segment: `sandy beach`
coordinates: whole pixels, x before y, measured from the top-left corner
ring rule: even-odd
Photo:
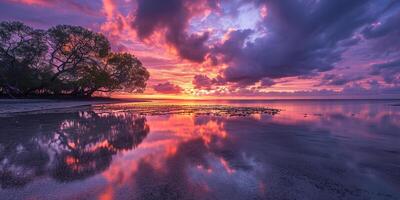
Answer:
[[[48,110],[57,109],[71,108],[84,106],[88,106],[102,104],[116,103],[129,102],[134,102],[138,100],[133,100],[111,99],[99,99],[77,100],[72,100],[38,99],[0,99],[0,115],[16,113],[28,112]]]

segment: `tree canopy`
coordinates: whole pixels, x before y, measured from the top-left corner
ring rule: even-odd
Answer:
[[[128,53],[117,53],[111,51],[110,44],[107,38],[101,34],[79,26],[59,25],[51,28],[46,31],[34,29],[20,22],[0,22],[0,93],[11,97],[28,96],[32,95],[41,96],[47,96],[51,95],[60,96],[91,96],[96,92],[124,92],[139,93],[144,91],[149,75],[148,71],[136,57]]]

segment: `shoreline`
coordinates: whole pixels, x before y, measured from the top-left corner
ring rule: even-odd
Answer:
[[[149,102],[154,101],[154,99],[136,99],[128,98],[130,99],[118,98],[103,98],[93,97],[95,98],[74,99],[70,98],[64,99],[52,99],[54,98],[46,99],[33,98],[31,99],[4,99],[0,98],[0,117],[16,114],[32,113],[37,112],[68,109],[106,104],[130,103]],[[396,102],[388,105],[399,108],[400,104]],[[172,104],[168,106],[173,106]]]
[[[0,115],[4,115],[21,113],[41,111],[51,110],[58,109],[64,109],[102,104],[121,103],[147,102],[145,100],[131,99],[95,98],[91,99],[0,99]]]

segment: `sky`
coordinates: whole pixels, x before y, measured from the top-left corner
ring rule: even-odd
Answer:
[[[369,98],[400,98],[400,1],[395,0],[226,0],[51,0],[0,0],[0,21],[20,21],[39,29],[46,29],[59,24],[82,26],[104,34],[110,41],[115,51],[130,52],[140,59],[151,74],[146,90],[142,97],[179,98]]]

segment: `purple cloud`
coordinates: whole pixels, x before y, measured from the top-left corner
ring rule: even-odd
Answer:
[[[385,82],[390,83],[400,84],[400,59],[396,59],[398,60],[389,61],[389,62],[372,65],[372,70],[371,75],[381,75],[385,81]]]
[[[210,78],[206,75],[204,75],[198,74],[200,75],[195,75],[193,80],[192,82],[195,88],[198,89],[202,89],[211,90],[213,87],[214,86],[222,85],[225,84],[225,80],[222,77],[218,76],[215,78]]]
[[[94,24],[99,23],[103,21],[103,17],[101,12],[99,12],[102,8],[101,2],[92,1],[88,2],[78,1],[59,1],[61,0],[53,1],[46,0],[32,1],[12,1],[8,0],[0,2],[0,20],[17,21],[21,21],[37,28],[42,28],[46,29],[52,26],[60,24],[81,25],[81,26],[90,27]]]
[[[356,75],[354,76],[350,75],[334,74],[325,74],[322,78],[320,84],[316,86],[326,85],[341,86],[351,82],[360,80],[364,78],[363,76]]]
[[[180,94],[182,92],[182,88],[180,86],[173,84],[169,82],[164,82],[166,83],[161,83],[157,85],[153,86],[154,90],[160,93],[165,94]]]
[[[379,18],[382,12],[387,10],[386,5],[381,5],[373,2],[361,0],[349,1],[342,0],[332,1],[322,1],[310,3],[305,3],[298,1],[258,1],[260,5],[265,5],[268,9],[268,17],[259,25],[267,30],[266,34],[251,41],[250,39],[251,31],[247,30],[240,30],[230,33],[229,38],[223,44],[216,46],[215,53],[223,57],[223,59],[229,66],[223,73],[227,81],[232,82],[244,82],[253,83],[264,78],[269,78],[273,79],[278,78],[308,75],[328,71],[334,68],[338,62],[342,60],[342,54],[351,47],[359,43],[360,38],[356,36],[361,27],[367,26]]]
[[[210,35],[206,32],[201,34],[192,34],[188,33],[187,29],[189,21],[195,13],[194,12],[195,8],[204,1],[198,0],[190,1],[178,0],[137,0],[138,6],[134,20],[131,27],[135,28],[139,38],[144,39],[159,31],[165,31],[165,38],[167,42],[175,47],[181,57],[192,61],[199,62],[203,62],[209,50],[205,43],[208,39]],[[207,3],[209,9],[215,8],[215,2],[210,0]]]

